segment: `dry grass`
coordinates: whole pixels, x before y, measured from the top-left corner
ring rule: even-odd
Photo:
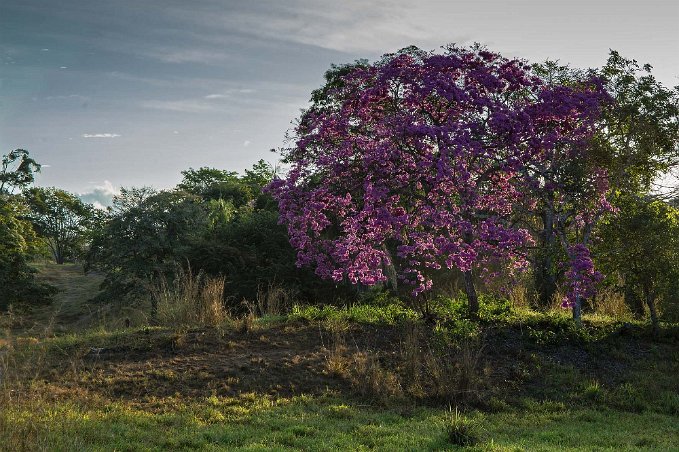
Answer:
[[[250,315],[254,317],[269,316],[277,316],[282,315],[290,311],[294,301],[294,295],[290,290],[286,289],[279,285],[273,284],[269,284],[266,289],[259,287],[255,302],[244,300],[243,303]]]
[[[597,314],[621,320],[628,320],[633,318],[632,314],[629,308],[625,302],[623,294],[608,288],[598,290],[596,297],[592,302],[593,311]]]
[[[530,292],[526,284],[518,284],[512,286],[508,294],[508,298],[513,308],[529,308],[531,305]]]
[[[407,400],[428,400],[459,404],[481,400],[485,388],[489,370],[482,368],[484,341],[478,338],[464,340],[457,344],[449,344],[442,348],[419,322],[407,322],[402,325],[400,347],[393,353],[366,346],[360,348],[347,346],[347,336],[350,330],[350,324],[341,321],[328,319],[323,324],[328,335],[325,346],[325,369],[328,374],[342,378],[350,382],[353,389],[358,395],[385,404]]]
[[[374,353],[363,351],[352,353],[348,360],[348,372],[352,386],[356,392],[363,397],[371,398],[382,403],[387,403],[394,400],[399,401],[403,398],[404,393],[401,382],[400,376],[394,371],[383,364],[378,356]]]
[[[476,338],[467,338],[456,346],[451,348],[444,353],[431,350],[424,354],[424,368],[430,388],[427,396],[442,400],[446,400],[458,403],[466,403],[480,399],[483,392],[486,370],[481,368],[481,360],[485,346],[483,340]]]
[[[348,350],[346,344],[346,335],[349,329],[349,325],[347,321],[343,319],[328,318],[323,323],[328,336],[324,337],[321,330],[321,340],[326,351],[326,370],[330,375],[339,376],[348,376],[351,364],[347,358],[348,354]]]
[[[229,319],[229,314],[224,305],[224,277],[210,277],[201,272],[195,275],[191,271],[178,267],[171,282],[162,275],[150,288],[150,294],[157,306],[157,319],[160,324],[171,326],[219,326]]]

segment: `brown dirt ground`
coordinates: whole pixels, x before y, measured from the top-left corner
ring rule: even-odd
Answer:
[[[194,330],[184,333],[171,333],[163,331],[140,331],[127,338],[124,345],[101,348],[86,348],[64,352],[64,359],[58,360],[44,373],[43,378],[56,392],[72,390],[87,391],[91,395],[144,405],[153,404],[156,400],[167,397],[182,399],[212,396],[234,396],[254,392],[279,397],[286,397],[303,394],[317,395],[330,392],[350,392],[350,382],[327,372],[325,363],[333,340],[330,333],[315,326],[299,324],[288,324],[242,333],[231,331],[220,333],[213,329]],[[370,349],[393,350],[398,341],[392,328],[371,327],[348,332],[345,341],[347,347],[365,351]]]
[[[339,393],[356,396],[356,392],[346,375],[334,374],[328,370],[327,359],[336,339],[335,335],[317,324],[289,323],[257,328],[245,333],[232,330],[223,331],[207,328],[178,332],[163,330],[142,330],[126,334],[120,343],[98,348],[83,345],[71,350],[62,350],[60,356],[53,357],[40,376],[55,396],[77,392],[82,395],[118,401],[151,409],[162,404],[161,399],[189,400],[213,395],[225,397],[250,393],[267,394],[275,398],[305,394],[312,395]],[[575,344],[561,344],[537,347],[522,337],[519,330],[494,331],[491,327],[484,335],[482,355],[477,366],[485,378],[484,387],[488,397],[497,389],[511,392],[541,389],[543,384],[536,369],[547,362],[571,367],[597,381],[614,384],[625,380],[632,363],[647,353],[648,342],[621,337],[610,339],[634,358],[622,361],[607,354],[611,343],[591,346],[584,348]],[[395,326],[353,326],[342,334],[342,343],[347,353],[370,352],[387,368],[398,366],[403,330]],[[658,345],[669,357],[676,344]]]

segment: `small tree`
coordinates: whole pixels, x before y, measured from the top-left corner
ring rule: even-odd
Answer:
[[[186,253],[204,232],[208,222],[207,213],[200,197],[183,191],[163,191],[149,195],[147,190],[128,189],[121,192],[121,196],[114,199],[114,209],[107,221],[94,233],[92,243],[86,255],[85,270],[99,270],[107,274],[103,286],[104,292],[101,298],[113,298],[122,299],[128,296],[147,295],[144,289],[144,282],[159,274],[169,278],[179,264],[184,264]]]
[[[238,180],[238,173],[236,172],[206,167],[202,167],[196,170],[192,168],[181,172],[183,179],[177,187],[178,189],[194,193],[201,193],[209,189],[215,185],[222,183],[234,182]]]
[[[33,304],[47,302],[55,291],[53,287],[36,282],[34,276],[35,270],[30,267],[28,263],[32,256],[37,253],[38,240],[29,222],[22,219],[26,212],[26,208],[17,197],[11,197],[0,194],[0,312],[5,310],[12,304]]]
[[[78,197],[63,190],[55,188],[39,188],[35,187],[25,192],[24,196],[30,209],[28,217],[33,224],[36,230],[47,242],[57,264],[63,264],[67,258],[80,254],[83,237],[93,213],[93,207],[82,202]]]
[[[636,305],[634,301],[639,300],[647,306],[655,335],[659,333],[659,321],[657,309],[657,299],[672,297],[673,286],[679,278],[679,210],[661,201],[652,201],[636,195],[621,195],[614,200],[621,213],[614,219],[603,224],[600,233],[601,240],[597,248],[601,265],[622,282],[627,301],[632,303],[632,312],[643,312],[643,305]]]

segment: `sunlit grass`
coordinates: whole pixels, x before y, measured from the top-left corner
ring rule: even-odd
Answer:
[[[479,387],[483,397],[471,404],[460,404],[455,426],[474,426],[470,450],[679,450],[679,433],[676,427],[679,414],[679,355],[674,347],[677,326],[666,324],[664,342],[651,342],[648,322],[623,320],[598,314],[585,315],[583,328],[576,328],[567,310],[540,312],[511,305],[505,300],[482,296],[479,319],[469,319],[463,298],[440,298],[434,303],[435,325],[425,325],[416,311],[392,297],[341,307],[295,306],[289,314],[248,318],[248,329],[239,328],[244,319],[231,319],[215,327],[178,325],[121,327],[120,322],[95,324],[85,329],[68,329],[42,334],[34,329],[0,334],[0,390],[0,450],[448,450],[456,448],[451,435],[451,407],[403,397],[380,400],[340,391],[285,397],[252,392],[233,397],[213,393],[207,388],[196,396],[172,392],[153,396],[117,395],[106,390],[110,382],[123,381],[143,388],[161,381],[171,381],[174,388],[195,380],[196,374],[174,367],[150,368],[137,372],[111,367],[111,373],[96,377],[91,369],[111,352],[122,362],[135,353],[143,357],[161,350],[171,359],[187,351],[202,353],[210,349],[192,349],[191,341],[200,336],[209,339],[210,347],[246,349],[261,337],[294,331],[306,336],[336,332],[361,331],[371,334],[391,334],[395,340],[403,340],[403,332],[416,325],[419,331],[427,331],[436,347],[456,347],[470,339],[487,344],[511,343],[518,353],[487,364],[491,376],[502,365],[512,378],[507,384],[491,381]],[[45,263],[44,274],[56,274],[63,284],[81,284],[76,269],[55,269]],[[602,375],[570,357],[571,353],[587,355],[587,362],[604,357],[609,366]],[[74,297],[66,321],[89,309],[84,294],[70,293]],[[364,350],[364,354],[393,374],[400,370],[380,359],[379,350]],[[412,343],[412,354],[421,353],[418,343]]]
[[[68,402],[18,404],[0,411],[0,445],[31,445],[48,450],[84,449],[93,450],[258,450],[262,449],[345,450],[440,450],[453,448],[448,439],[449,414],[446,410],[423,408],[402,412],[357,404],[332,396],[314,398],[305,396],[283,399],[248,394],[237,398],[210,397],[190,403],[168,400],[156,410],[148,411],[116,403],[92,406]],[[512,409],[497,413],[468,412],[461,415],[477,424],[480,434],[479,443],[471,450],[640,450],[671,450],[679,445],[679,434],[676,429],[676,417],[652,412],[636,413],[588,409],[569,409],[562,406],[536,403],[520,411]]]

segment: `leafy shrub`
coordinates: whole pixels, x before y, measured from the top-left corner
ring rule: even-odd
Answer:
[[[385,306],[361,305],[356,305],[341,307],[337,307],[330,305],[326,305],[322,307],[314,306],[303,306],[297,305],[293,306],[289,319],[293,320],[302,320],[313,321],[324,320],[332,318],[362,323],[375,324],[384,324],[393,325],[408,319],[414,319],[418,317],[415,312],[399,303],[400,304],[390,304]]]

